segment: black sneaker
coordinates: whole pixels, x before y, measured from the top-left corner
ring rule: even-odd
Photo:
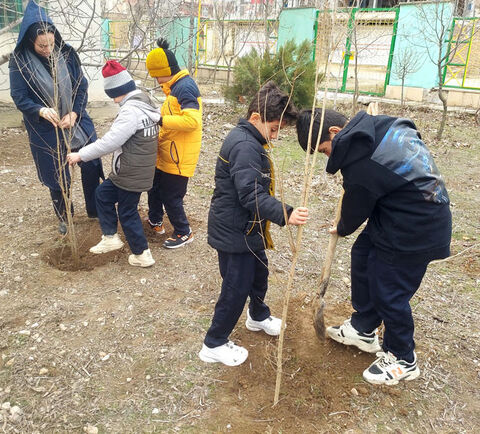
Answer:
[[[194,239],[193,234],[194,233],[190,231],[190,233],[185,235],[172,235],[174,236],[168,238],[163,244],[163,248],[173,249],[181,247],[189,243],[191,243]]]
[[[379,352],[377,353],[378,359],[369,366],[363,373],[363,378],[368,382],[374,384],[396,385],[401,380],[409,381],[415,379],[420,375],[420,371],[416,364],[417,360],[415,352],[414,355],[414,360],[410,363],[404,360],[399,360],[391,353]]]

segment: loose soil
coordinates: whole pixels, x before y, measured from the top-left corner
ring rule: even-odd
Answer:
[[[196,240],[181,250],[164,250],[161,245],[172,229],[166,220],[166,235],[157,235],[144,226],[156,265],[147,270],[128,266],[129,246],[105,255],[93,255],[87,250],[101,239],[98,221],[86,217],[77,170],[74,185],[75,229],[79,243],[80,262],[74,264],[65,238],[59,235],[47,189],[39,184],[24,131],[20,126],[3,128],[0,138],[0,407],[0,425],[4,432],[82,432],[96,427],[101,432],[233,432],[237,433],[292,432],[480,432],[480,293],[479,228],[480,190],[478,129],[470,115],[450,114],[444,140],[433,139],[440,112],[421,109],[402,111],[396,106],[382,106],[382,113],[412,117],[417,124],[445,178],[452,202],[454,229],[451,260],[431,265],[412,303],[416,327],[417,352],[422,376],[417,380],[392,387],[376,387],[363,382],[362,372],[376,357],[315,336],[311,308],[328,240],[326,228],[332,219],[342,180],[323,174],[324,159],[320,157],[309,206],[312,218],[305,230],[287,320],[280,402],[273,408],[276,368],[277,339],[246,330],[243,315],[231,337],[250,351],[246,363],[234,368],[201,363],[197,355],[212,315],[221,283],[215,251],[205,242],[208,207],[214,185],[214,166],[221,142],[246,107],[205,104],[204,137],[198,168],[190,183],[185,205]],[[326,300],[326,325],[339,324],[350,315],[349,252],[354,236],[339,241]],[[301,190],[304,155],[295,142],[294,131],[286,130],[275,151],[278,173],[282,175],[287,202],[297,206]],[[280,317],[291,256],[286,229],[274,228],[275,250],[269,253],[271,279],[267,300],[274,314]],[[113,106],[109,115],[91,113],[101,134],[105,132],[115,113]],[[144,194],[139,207],[143,219],[146,215],[147,206]],[[16,418],[6,403],[22,409]],[[109,157],[103,160],[108,173]]]

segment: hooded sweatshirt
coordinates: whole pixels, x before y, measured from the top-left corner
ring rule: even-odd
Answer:
[[[421,139],[415,125],[411,120],[384,116],[371,116],[361,111],[332,140],[332,151],[327,164],[327,172],[333,174],[340,170],[343,176],[344,195],[340,220],[337,226],[338,234],[344,236],[352,233],[368,218],[367,231],[381,258],[388,263],[410,264],[427,262],[449,256],[450,252],[451,226],[451,215],[449,207],[449,198],[442,178],[427,147]]]
[[[55,190],[61,190],[58,174],[63,171],[63,176],[69,179],[69,171],[62,168],[58,161],[63,161],[66,150],[61,134],[60,139],[61,143],[57,143],[57,136],[54,126],[48,121],[39,116],[40,109],[48,105],[27,56],[27,49],[36,55],[33,49],[33,28],[47,28],[55,34],[55,56],[61,55],[65,61],[74,94],[71,110],[78,114],[75,127],[81,128],[89,143],[97,138],[93,123],[86,110],[88,95],[88,83],[82,72],[80,60],[74,49],[63,41],[61,36],[44,10],[32,0],[27,5],[20,28],[16,46],[10,58],[9,69],[10,93],[17,108],[22,112],[25,125],[28,133],[31,150],[36,166],[40,181],[49,188]],[[47,69],[50,70],[48,59],[37,56]],[[61,158],[52,158],[52,154]],[[100,164],[100,160],[94,164]]]
[[[82,161],[89,161],[113,152],[112,163],[112,171],[109,176],[114,185],[125,190],[137,192],[147,191],[152,187],[157,150],[158,124],[160,117],[159,109],[154,106],[149,97],[139,90],[135,90],[126,95],[120,103],[120,110],[109,131],[103,137],[78,151]]]

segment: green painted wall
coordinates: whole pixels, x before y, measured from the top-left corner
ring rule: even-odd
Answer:
[[[165,20],[165,23],[160,22],[160,29],[157,36],[161,36],[166,37],[170,45],[170,49],[174,50],[178,63],[181,68],[188,66],[189,44],[191,44],[193,56],[193,62],[195,62],[196,38],[197,22],[197,18],[194,18],[194,23],[193,38],[189,42],[190,24],[190,17],[183,17],[172,20]]]
[[[105,51],[106,50],[110,49],[110,43],[109,26],[110,20],[108,19],[104,19],[101,24],[101,39],[102,47]],[[110,54],[111,53],[107,53],[107,58]]]
[[[389,85],[401,85],[401,80],[394,75],[395,66],[398,60],[397,55],[401,55],[407,49],[420,59],[423,59],[423,64],[417,72],[407,75],[405,82],[405,86],[430,88],[438,86],[438,79],[437,66],[431,59],[437,59],[440,46],[438,42],[438,37],[434,34],[439,31],[441,25],[445,26],[449,29],[452,22],[454,9],[452,3],[438,2],[427,3],[412,3],[400,4],[399,20],[396,41],[392,66],[392,74]],[[442,47],[443,52],[448,48],[445,42]],[[445,40],[448,36],[449,35],[445,35]]]
[[[315,36],[315,25],[317,14],[317,9],[313,8],[286,8],[281,11],[279,19],[278,37],[277,44],[277,50],[289,40],[294,40],[297,44],[301,43],[306,39],[313,43]],[[312,59],[313,57],[313,49],[312,51]]]

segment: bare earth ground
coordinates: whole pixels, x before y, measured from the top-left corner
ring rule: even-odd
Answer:
[[[248,362],[235,368],[204,364],[196,357],[210,322],[220,283],[216,254],[206,243],[206,219],[212,190],[215,159],[222,140],[241,113],[230,105],[206,105],[203,149],[196,174],[190,183],[185,205],[195,233],[195,241],[186,248],[168,252],[160,246],[166,236],[148,235],[156,265],[148,270],[128,266],[129,247],[98,257],[87,252],[100,238],[99,222],[86,218],[77,172],[73,198],[76,206],[75,226],[80,243],[81,266],[74,272],[64,239],[59,236],[47,189],[39,184],[23,129],[3,127],[0,139],[0,407],[0,428],[5,432],[96,432],[154,432],[232,432],[239,433],[288,432],[480,432],[480,293],[479,230],[480,189],[478,129],[468,115],[450,115],[444,141],[435,144],[433,138],[440,112],[416,110],[406,114],[416,121],[444,176],[451,196],[454,219],[453,254],[460,254],[446,262],[431,265],[421,287],[412,302],[416,326],[417,351],[422,375],[418,380],[395,387],[375,387],[362,381],[362,372],[375,357],[316,337],[312,326],[311,301],[317,285],[328,238],[326,231],[340,190],[340,178],[328,178],[322,173],[326,161],[320,156],[310,204],[312,219],[306,228],[289,311],[284,354],[284,372],[280,403],[273,408],[277,339],[245,330],[243,317],[231,338],[249,348]],[[349,251],[354,235],[340,241],[327,294],[326,324],[337,324],[350,315],[349,290]],[[276,162],[283,175],[287,202],[298,206],[304,155],[295,143],[293,131],[286,131],[276,150]],[[283,293],[291,257],[285,229],[274,228],[275,251],[269,254],[271,275],[268,301],[275,315],[281,315]],[[99,131],[104,133],[116,109],[91,110]],[[384,114],[401,115],[399,107],[381,107]],[[142,195],[141,214],[146,214],[146,195]],[[13,113],[10,107],[2,116]],[[104,160],[108,172],[109,158]]]

